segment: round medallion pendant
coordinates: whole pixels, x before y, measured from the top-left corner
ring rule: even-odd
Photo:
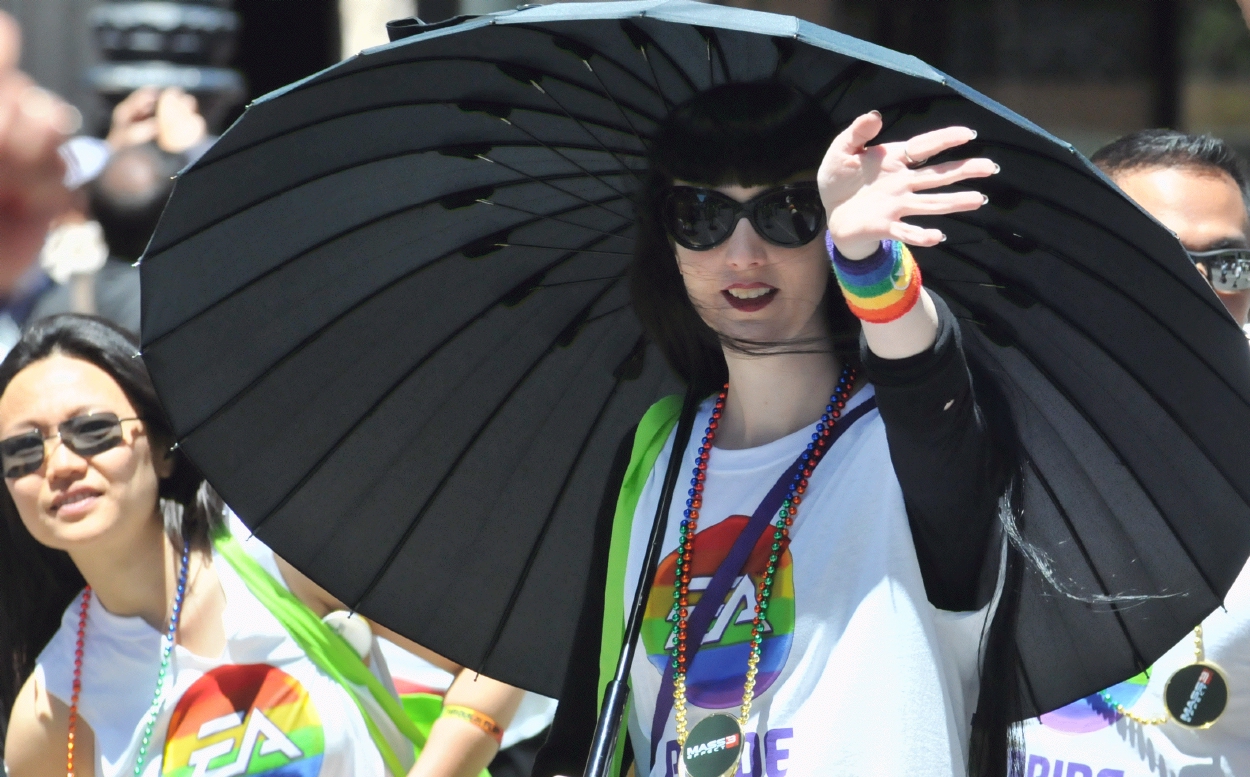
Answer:
[[[744,736],[737,717],[725,714],[714,714],[699,722],[689,733],[681,752],[681,772],[684,777],[731,777],[737,770],[743,746]]]
[[[1204,729],[1213,725],[1226,708],[1229,692],[1227,681],[1220,669],[1212,664],[1203,662],[1185,666],[1170,677],[1164,689],[1165,704],[1172,719],[1180,725],[1194,729]]]

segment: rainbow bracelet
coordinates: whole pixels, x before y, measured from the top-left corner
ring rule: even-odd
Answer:
[[[439,717],[450,717],[462,720],[474,726],[494,739],[497,743],[501,744],[504,732],[503,728],[498,725],[494,719],[482,712],[466,707],[458,705],[446,705],[442,709]]]
[[[826,240],[835,273],[850,310],[863,321],[880,324],[896,320],[912,309],[918,300],[922,284],[920,270],[907,246],[895,240],[883,240],[879,249],[864,260],[848,260],[838,253],[831,238],[827,235]]]

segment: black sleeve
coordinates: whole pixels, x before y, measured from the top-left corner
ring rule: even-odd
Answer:
[[[996,522],[998,500],[1008,483],[1007,455],[999,441],[1003,436],[987,424],[963,351],[958,321],[941,298],[931,292],[939,320],[936,342],[928,351],[902,359],[884,359],[871,353],[863,340],[860,344],[865,371],[875,388],[879,410],[885,424],[891,457],[903,493],[921,572],[929,601],[939,609],[954,611],[976,610],[989,601],[994,587],[982,584],[985,566],[998,560],[985,557]]]
[[[607,568],[613,521],[619,492],[631,455],[636,429],[630,429],[618,447],[598,512],[590,569],[572,650],[557,710],[546,741],[535,761],[532,777],[551,777],[555,775],[579,775],[583,773],[598,717],[598,692],[599,664]],[[632,760],[632,751],[626,748],[627,759]],[[623,729],[619,736],[627,736]]]

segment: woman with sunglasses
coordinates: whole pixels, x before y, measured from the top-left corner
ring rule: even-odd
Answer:
[[[0,366],[0,455],[6,487],[0,497],[5,526],[0,546],[0,710],[9,719],[3,755],[11,777],[190,774],[379,775],[477,775],[490,760],[521,694],[513,688],[465,672],[448,692],[443,714],[427,738],[404,716],[369,624],[342,612],[320,619],[343,606],[253,539],[236,538],[222,528],[222,507],[177,447],[131,336],[99,319],[64,314],[34,324]],[[419,652],[414,644],[386,631],[389,638]],[[413,742],[425,746],[415,767]]]
[[[862,115],[839,133],[821,108],[786,84],[766,83],[719,86],[678,107],[651,138],[649,175],[639,199],[631,298],[645,328],[691,391],[655,404],[623,446],[602,515],[614,516],[602,576],[591,583],[554,729],[535,775],[580,772],[598,704],[613,666],[672,455],[681,458],[677,484],[630,679],[629,753],[616,755],[638,775],[951,775],[1004,773],[1013,703],[1009,590],[993,608],[1004,550],[994,531],[997,506],[1011,479],[1012,435],[979,383],[975,394],[954,318],[940,298],[925,290],[908,246],[933,246],[945,239],[939,231],[910,222],[913,217],[975,211],[986,199],[976,191],[954,191],[998,170],[985,158],[929,163],[936,154],[960,150],[976,132],[953,126],[898,142],[870,145],[883,126],[877,112]],[[693,414],[693,432],[683,450],[671,451],[683,414]]]

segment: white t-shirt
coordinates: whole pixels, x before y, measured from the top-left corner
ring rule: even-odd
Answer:
[[[791,531],[792,544],[781,554],[739,774],[745,777],[899,775],[911,777],[964,775],[971,716],[976,707],[979,646],[990,607],[969,614],[938,611],[927,600],[899,485],[893,470],[882,420],[875,408],[853,424],[827,453],[810,480]],[[695,549],[692,589],[703,587],[761,500],[810,440],[814,426],[754,449],[711,451]],[[661,562],[631,675],[633,704],[629,727],[640,775],[675,777],[677,758],[674,715],[670,713],[654,764],[650,764],[649,737],[664,664],[668,662],[675,553],[689,475],[684,476],[674,497]],[[752,580],[739,580],[711,626],[687,677],[689,727],[716,710],[736,715],[741,699],[756,588],[768,555],[757,550],[747,565]],[[635,512],[626,575],[627,612],[655,513],[672,442],[672,436],[650,474]],[[682,472],[689,473],[713,406],[710,399],[697,416]],[[847,412],[873,395],[868,386],[849,401]],[[765,549],[772,544],[770,529],[761,540]]]
[[[344,777],[387,774],[384,764],[361,715],[346,692],[309,660],[272,614],[251,593],[227,561],[214,552],[213,563],[227,601],[223,617],[227,641],[222,656],[205,658],[176,645],[171,660],[172,685],[168,679],[143,770],[144,777],[282,774],[291,777]],[[139,617],[115,617],[93,595],[87,619],[79,713],[95,733],[96,773],[99,777],[129,776],[133,771],[157,679],[161,650],[161,635]],[[79,597],[65,612],[60,628],[38,658],[36,669],[49,692],[67,705],[71,698]],[[375,645],[369,664],[389,688],[384,660]],[[398,753],[404,753],[398,733],[386,719],[383,730]],[[254,539],[244,545],[253,558],[269,552]],[[265,567],[276,573],[271,554]]]
[[[1194,731],[1170,721],[1162,725],[1143,726],[1117,714],[1096,697],[1081,700],[1025,724],[1026,777],[1244,777],[1250,774],[1250,564],[1241,571],[1225,601],[1225,606],[1203,621],[1203,646],[1206,659],[1224,670],[1229,688],[1229,701],[1223,714],[1210,729]],[[1194,637],[1183,639],[1155,663],[1148,683],[1126,681],[1108,690],[1114,700],[1141,718],[1157,718],[1164,714],[1163,687],[1176,670],[1194,661]]]

